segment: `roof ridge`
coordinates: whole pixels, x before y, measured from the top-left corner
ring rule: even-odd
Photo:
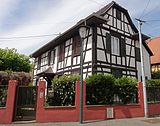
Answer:
[[[153,40],[160,38],[160,35],[152,38],[150,39]]]
[[[96,12],[94,13],[101,15],[103,15],[111,6],[115,5],[119,7],[125,11],[129,12],[127,10],[120,5],[114,1],[113,1],[111,2],[102,8],[100,9]]]

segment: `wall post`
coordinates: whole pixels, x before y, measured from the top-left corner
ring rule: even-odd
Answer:
[[[3,115],[0,115],[0,123],[4,123],[7,124],[12,123],[14,115],[14,106],[16,98],[16,91],[17,81],[15,80],[10,80],[8,86],[7,94],[6,107],[0,110],[3,111]],[[0,113],[2,114],[1,111]]]
[[[142,109],[143,115],[144,113],[144,103],[143,90],[143,83],[142,82],[138,82],[138,101]]]
[[[37,95],[37,99],[36,114],[36,122],[41,122],[41,118],[43,113],[44,108],[44,104],[45,100],[44,102],[45,96],[45,88],[46,82],[44,81],[39,81],[38,90]]]

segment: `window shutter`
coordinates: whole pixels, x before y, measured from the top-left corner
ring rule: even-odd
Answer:
[[[72,48],[73,46],[72,51],[73,49],[73,56],[81,55],[80,54],[80,45],[81,47],[80,43],[81,45],[80,40],[80,36],[79,35],[75,35],[73,38]]]
[[[73,55],[75,55],[76,51],[76,40],[74,35],[72,43],[72,47]]]
[[[135,47],[135,51],[136,59],[137,61],[141,61],[140,54],[140,48]]]
[[[40,70],[41,64],[41,57],[38,57],[38,60],[37,69]]]
[[[117,19],[121,20],[121,12],[120,11],[116,9],[116,15]]]
[[[59,47],[59,61],[60,63],[63,59],[64,61],[65,54],[65,50],[64,43],[62,43]]]
[[[62,60],[62,56],[61,49],[61,45],[60,45],[58,50],[59,54],[58,52],[59,56],[59,59],[58,59],[60,63]]]
[[[126,48],[125,39],[121,38],[121,50],[120,48],[121,52],[121,56],[126,56]]]
[[[51,51],[49,51],[48,54],[48,65],[50,65],[51,57]]]
[[[111,35],[107,33],[106,34],[106,50],[109,54],[111,51]]]
[[[53,65],[55,62],[55,56],[56,50],[54,49],[52,53],[54,54],[52,54],[53,56]]]
[[[80,52],[81,42],[79,34],[77,37],[77,41],[76,44],[77,42],[76,47],[77,47],[76,52],[77,55],[80,55]]]

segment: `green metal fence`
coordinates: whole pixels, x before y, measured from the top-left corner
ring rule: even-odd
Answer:
[[[153,103],[160,102],[160,86],[147,86],[146,91],[147,89],[147,100],[149,103]]]

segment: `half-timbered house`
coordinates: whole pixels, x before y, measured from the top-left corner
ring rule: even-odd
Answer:
[[[153,73],[158,72],[160,72],[160,51],[159,53],[160,45],[160,37],[155,37],[157,38],[153,38],[148,41],[148,45],[151,50],[152,50],[153,54],[153,56],[151,56],[151,70]]]
[[[80,74],[80,37],[78,33],[78,30],[81,25],[85,24],[90,28],[87,30],[87,34],[84,40],[83,55],[84,59],[83,60],[83,74],[84,78],[96,73],[112,74],[118,77],[125,76],[131,76],[135,77],[139,80],[141,80],[141,72],[140,47],[138,39],[138,31],[131,19],[127,10],[122,7],[115,2],[111,2],[103,8],[96,12],[95,12],[79,22],[68,30],[51,41],[33,53],[32,55],[35,59],[34,77],[43,77],[47,80],[52,78],[56,75],[59,76],[65,74],[69,75],[72,74]],[[145,42],[149,38],[142,34],[143,42],[144,66],[145,74],[146,78],[151,78],[150,57],[152,53]]]

